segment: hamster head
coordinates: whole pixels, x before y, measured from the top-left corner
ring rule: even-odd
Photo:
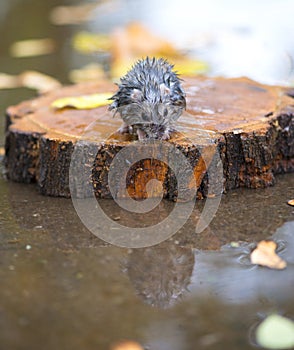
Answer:
[[[173,65],[169,64],[164,58],[157,59],[148,57],[137,62],[126,75],[121,78],[118,86],[118,90],[111,98],[113,102],[110,107],[115,113],[119,113],[125,124],[131,126],[136,124],[145,125],[151,124],[167,127],[175,122],[180,116],[186,106],[185,94],[182,88],[178,74],[173,69]]]

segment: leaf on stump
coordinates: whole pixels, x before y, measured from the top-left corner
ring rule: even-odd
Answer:
[[[77,109],[92,109],[110,104],[112,102],[108,99],[114,94],[112,93],[96,93],[98,94],[85,95],[81,96],[69,97],[61,98],[54,101],[50,106],[56,109],[61,109],[67,107],[69,107]]]

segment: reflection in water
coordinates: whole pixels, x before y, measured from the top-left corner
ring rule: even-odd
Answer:
[[[165,246],[159,246],[143,249],[137,249],[132,251],[126,265],[126,271],[130,279],[137,294],[148,304],[161,308],[168,308],[175,304],[187,290],[193,270],[195,260],[194,255],[191,249],[180,248],[173,243]]]
[[[294,221],[286,223],[293,209],[286,204],[287,191],[291,186],[292,177],[289,175],[279,179],[276,187],[258,191],[234,191],[226,195],[214,220],[208,229],[201,234],[195,234],[195,224],[199,216],[196,208],[187,224],[170,240],[152,248],[132,250],[125,265],[126,271],[135,291],[147,304],[162,308],[167,308],[175,305],[177,301],[196,300],[208,295],[231,304],[251,303],[260,297],[280,303],[287,303],[293,301],[293,291]],[[2,198],[0,210],[6,216],[1,219],[0,231],[4,234],[3,243],[5,248],[23,249],[27,244],[33,247],[51,247],[79,252],[81,248],[98,248],[106,244],[85,229],[73,209],[71,201],[60,198],[52,198],[40,196],[33,187],[2,181],[0,183]],[[284,271],[275,271],[249,264],[250,244],[261,239],[268,238],[276,231],[273,237],[283,249],[277,252],[289,264]],[[119,208],[114,208],[113,201],[104,201],[105,211],[110,214],[113,208],[111,217],[119,219],[125,224],[132,223]],[[208,251],[212,249],[218,249],[221,244],[246,239],[251,243],[244,243],[239,248],[225,247],[220,251]],[[187,288],[192,292],[185,295]],[[263,225],[266,217],[267,226]],[[165,210],[160,214],[165,216]],[[271,215],[274,211],[277,215]]]
[[[207,296],[216,296],[226,303],[241,304],[261,298],[265,300],[277,302],[292,300],[292,288],[294,281],[293,270],[294,222],[289,222],[282,226],[273,237],[278,243],[277,253],[288,262],[288,268],[282,271],[272,270],[249,263],[249,255],[254,244],[243,243],[235,249],[229,245],[224,246],[221,251],[204,251],[179,247],[173,243],[142,249],[132,250],[126,264],[126,271],[137,295],[141,297],[145,303],[161,308],[168,308],[175,305],[189,289],[189,299]]]

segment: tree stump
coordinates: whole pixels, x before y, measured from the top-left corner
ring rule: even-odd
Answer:
[[[221,162],[225,190],[239,187],[258,188],[273,185],[275,181],[274,175],[294,171],[294,147],[293,98],[280,87],[262,85],[246,78],[233,79],[196,77],[185,79],[183,84],[187,95],[187,111],[180,118],[170,140],[160,142],[154,149],[154,157],[149,155],[134,164],[130,164],[127,174],[120,174],[120,163],[114,175],[119,184],[111,189],[108,182],[108,177],[112,162],[117,154],[127,146],[133,146],[130,150],[134,155],[144,153],[146,143],[136,140],[128,134],[120,134],[116,131],[121,125],[121,119],[113,116],[106,106],[88,110],[77,110],[68,108],[61,110],[54,110],[50,104],[58,98],[91,94],[99,92],[114,92],[117,88],[111,83],[90,83],[63,87],[55,91],[8,108],[6,118],[5,164],[7,177],[14,181],[27,183],[36,182],[42,194],[56,196],[71,197],[69,169],[81,169],[76,178],[71,179],[75,185],[72,195],[85,196],[89,190],[94,191],[96,196],[102,198],[129,196],[138,199],[143,199],[149,196],[158,197],[162,191],[165,198],[175,199],[179,194],[175,172],[169,165],[172,155],[168,153],[158,160],[162,145],[171,145],[185,156],[193,172],[193,177],[188,180],[185,197],[190,197],[195,183],[199,193],[205,194],[211,184],[210,177],[207,173],[216,155]],[[156,181],[148,190],[148,183],[155,178],[163,185],[161,189]],[[179,177],[186,175],[185,169],[177,169]],[[121,186],[126,187],[126,191],[121,191]]]

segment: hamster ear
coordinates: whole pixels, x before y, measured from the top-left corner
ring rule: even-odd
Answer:
[[[170,89],[163,83],[161,84],[160,85],[160,93],[161,97],[162,97],[166,96],[170,94]]]
[[[141,91],[138,89],[133,89],[133,90],[130,96],[133,100],[141,101],[143,98],[143,96],[142,91]]]

